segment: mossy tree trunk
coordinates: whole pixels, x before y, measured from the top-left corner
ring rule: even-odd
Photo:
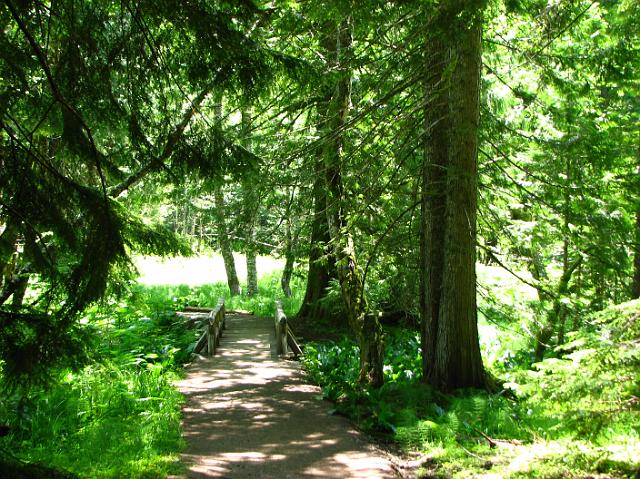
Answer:
[[[342,175],[344,140],[344,126],[351,107],[351,82],[350,59],[352,55],[352,18],[347,18],[338,24],[336,31],[333,35],[328,32],[324,40],[325,52],[335,70],[339,72],[323,123],[323,157],[325,170],[327,199],[326,209],[327,221],[332,248],[336,261],[337,272],[348,321],[358,340],[360,347],[360,368],[359,383],[375,387],[383,385],[383,361],[384,349],[382,329],[376,316],[369,311],[365,293],[362,273],[358,266],[355,245],[345,211],[345,194],[343,188]]]
[[[455,0],[441,5],[437,28],[433,29],[427,41],[426,126],[424,172],[422,246],[422,315],[423,321],[424,379],[438,389],[449,390],[465,387],[487,387],[487,382],[480,353],[477,318],[475,261],[476,247],[477,172],[482,5]]]
[[[331,280],[336,279],[337,275],[334,257],[329,244],[330,240],[326,211],[327,205],[324,171],[321,158],[314,158],[314,163],[313,206],[313,214],[309,252],[307,281],[305,295],[297,315],[299,319],[313,322],[328,317],[329,313],[321,301],[325,296]]]

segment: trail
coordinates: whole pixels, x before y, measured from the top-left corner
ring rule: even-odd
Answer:
[[[183,434],[188,446],[181,459],[187,466],[186,478],[351,478],[384,479],[396,477],[389,459],[371,444],[343,418],[329,414],[330,403],[319,399],[320,390],[306,381],[298,363],[278,359],[274,352],[272,320],[246,315],[227,315],[227,328],[215,357],[198,360],[189,367],[187,377],[179,383],[180,390],[187,397],[183,411]]]

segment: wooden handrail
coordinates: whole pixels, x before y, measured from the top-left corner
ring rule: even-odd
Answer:
[[[286,355],[290,351],[296,356],[302,355],[302,351],[295,336],[292,331],[289,325],[280,300],[276,300],[275,306],[276,304],[274,319],[274,323],[276,339],[276,351],[278,355]]]
[[[198,354],[206,347],[208,356],[213,356],[219,344],[222,333],[225,328],[225,313],[224,298],[220,298],[215,308],[209,313],[205,326],[205,330],[197,342],[192,353]]]

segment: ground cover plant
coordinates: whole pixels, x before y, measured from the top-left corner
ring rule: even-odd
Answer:
[[[4,383],[2,389],[8,393],[0,397],[0,423],[7,427],[8,434],[0,439],[4,467],[19,460],[44,465],[52,469],[28,469],[19,474],[42,474],[55,476],[56,471],[65,471],[89,478],[159,478],[182,471],[178,456],[184,444],[180,434],[180,407],[183,400],[174,383],[182,376],[182,366],[191,360],[191,353],[198,333],[184,327],[183,321],[174,314],[186,306],[214,307],[220,297],[225,297],[226,309],[252,310],[258,315],[272,316],[275,310],[274,299],[279,296],[279,271],[267,271],[259,278],[259,295],[229,298],[228,288],[222,283],[194,285],[161,285],[132,284],[127,295],[117,300],[108,300],[87,310],[82,321],[90,332],[91,344],[89,364],[76,371],[66,370],[55,371],[48,387],[35,386],[12,390]],[[282,300],[288,311],[295,311],[300,304],[300,278],[293,283],[298,294]],[[170,282],[171,263],[162,273],[166,282]]]
[[[484,340],[483,356],[490,359],[487,367],[505,383],[496,395],[474,390],[461,390],[453,394],[441,393],[421,381],[421,353],[418,333],[401,328],[386,328],[385,384],[379,389],[361,389],[357,383],[359,361],[358,346],[350,339],[307,344],[303,364],[311,379],[322,387],[323,396],[335,402],[333,413],[342,414],[352,419],[365,431],[398,445],[407,453],[419,454],[421,467],[417,476],[445,478],[484,477],[517,478],[602,477],[635,478],[640,474],[640,413],[638,389],[640,382],[640,356],[638,322],[640,302],[634,301],[591,315],[586,321],[588,327],[570,336],[570,340],[542,362],[532,363],[531,356],[518,349],[527,344],[521,337],[508,344],[499,345]],[[482,319],[480,337],[493,336],[496,324],[506,326],[500,314],[490,322]]]
[[[0,423],[7,425],[8,434],[0,440],[0,448],[15,458],[73,472],[82,477],[110,478],[129,477],[162,478],[169,472],[179,471],[178,453],[182,446],[179,426],[181,397],[173,383],[179,377],[181,365],[190,358],[189,350],[194,340],[194,332],[181,328],[173,313],[173,299],[143,287],[136,287],[131,295],[118,302],[107,302],[89,309],[83,319],[90,331],[92,348],[89,364],[76,371],[58,369],[47,387],[35,386],[10,390],[0,400]]]

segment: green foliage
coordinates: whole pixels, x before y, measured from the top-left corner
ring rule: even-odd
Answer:
[[[244,295],[230,297],[228,285],[221,283],[208,284],[197,286],[180,285],[176,286],[151,286],[144,289],[149,292],[151,298],[170,298],[173,303],[173,307],[177,310],[186,306],[215,307],[220,297],[225,297],[225,309],[230,310],[238,310],[249,311],[258,316],[269,317],[275,315],[275,299],[280,297],[285,313],[292,317],[299,308],[304,292],[303,278],[293,276],[291,287],[293,296],[289,298],[283,296],[280,286],[280,271],[263,276],[259,279],[258,294],[251,297]],[[152,304],[157,304],[155,299]]]
[[[625,304],[609,308],[593,315],[588,322],[591,326],[569,335],[569,342],[556,348],[557,357],[549,358],[535,365],[534,370],[516,374],[514,388],[525,397],[530,408],[541,421],[536,432],[543,437],[558,437],[566,434],[574,437],[601,440],[614,436],[638,436],[640,432],[638,421],[640,410],[640,342],[640,332],[637,326],[637,319],[640,315],[640,301],[636,300]]]
[[[352,418],[362,427],[371,432],[390,434],[396,441],[407,447],[424,447],[431,443],[441,443],[454,444],[465,437],[478,438],[478,431],[496,435],[529,438],[526,428],[519,424],[517,408],[500,396],[492,396],[477,392],[450,397],[440,394],[420,382],[421,376],[421,358],[417,333],[394,329],[386,334],[385,385],[378,390],[362,390],[357,385],[359,366],[359,353],[357,345],[345,339],[336,343],[306,345],[303,366],[313,381],[322,386],[324,397],[336,402],[335,411]]]
[[[416,334],[401,330],[391,330],[386,333],[385,385],[378,390],[363,390],[357,387],[358,347],[346,338],[337,342],[307,344],[303,364],[311,379],[322,387],[323,396],[335,402],[335,412],[348,416],[366,430],[390,438],[406,449],[427,451],[434,459],[428,473],[440,477],[465,477],[495,460],[520,462],[517,456],[511,457],[508,451],[540,458],[523,469],[514,465],[512,472],[499,477],[556,477],[577,472],[611,474],[617,477],[635,477],[640,466],[637,461],[637,446],[640,435],[639,406],[640,363],[637,320],[640,315],[640,301],[633,301],[593,314],[586,322],[589,326],[569,336],[569,342],[555,351],[557,357],[546,359],[530,371],[531,357],[518,352],[528,343],[514,342],[507,346],[515,352],[507,357],[491,353],[494,363],[486,365],[511,381],[504,385],[516,392],[516,399],[505,392],[493,395],[478,391],[460,391],[452,395],[445,395],[420,382],[421,359]],[[489,440],[510,446],[495,451],[489,448]]]
[[[177,453],[182,446],[179,421],[182,397],[175,388],[180,366],[189,359],[196,332],[185,330],[172,312],[176,305],[175,298],[164,296],[157,290],[136,287],[127,304],[115,302],[92,307],[81,320],[93,337],[92,362],[79,371],[58,370],[55,385],[46,389],[35,387],[28,390],[19,390],[0,399],[0,422],[9,425],[10,435],[0,440],[0,448],[6,448],[21,459],[70,470],[84,477],[109,478],[163,478],[168,472],[179,472]]]

